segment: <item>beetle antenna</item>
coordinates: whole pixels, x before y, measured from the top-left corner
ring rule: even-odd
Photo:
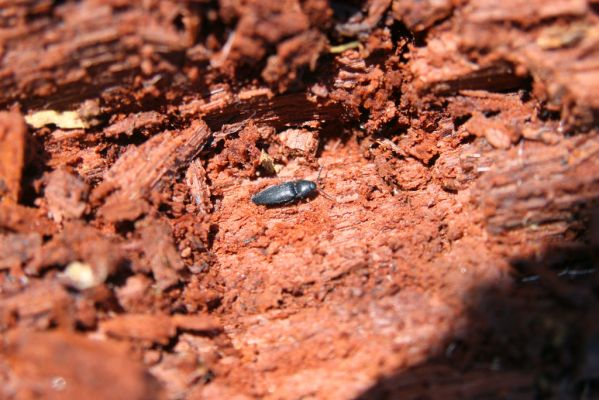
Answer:
[[[321,166],[318,173],[316,181],[317,185],[320,185],[320,181],[321,173],[324,167],[325,166]]]

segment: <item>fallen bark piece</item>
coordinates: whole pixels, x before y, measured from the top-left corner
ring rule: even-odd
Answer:
[[[0,269],[11,268],[19,266],[33,258],[36,253],[40,250],[42,243],[42,238],[40,234],[36,233],[18,234],[12,234],[0,235]]]
[[[463,126],[466,131],[479,137],[485,137],[489,144],[498,149],[508,149],[521,138],[521,133],[500,120],[500,119],[487,118],[478,112]]]
[[[117,137],[123,135],[131,136],[138,131],[144,132],[150,129],[160,127],[166,120],[165,116],[155,111],[150,111],[130,115],[120,121],[119,121],[104,129],[104,134],[108,137]]]
[[[172,235],[172,231],[169,225],[159,220],[144,220],[137,225],[141,232],[143,249],[145,256],[149,263],[156,282],[157,287],[163,290],[179,282],[179,274],[185,267],[179,253],[175,247]]]
[[[50,235],[56,231],[56,225],[49,220],[44,216],[40,215],[40,210],[15,204],[6,204],[0,204],[0,230],[5,230],[22,233],[29,233],[36,232],[43,235]]]
[[[491,0],[483,0],[471,4],[469,10],[471,14],[470,17],[473,21],[480,23],[494,21],[507,21],[518,22],[524,24],[530,24],[538,22],[543,19],[559,17],[560,16],[581,16],[588,12],[588,2],[584,0],[559,0],[546,3],[532,3],[526,0],[511,0],[498,3]]]
[[[102,207],[98,210],[98,214],[110,222],[127,221],[133,221],[145,214],[151,209],[149,205],[144,199],[123,199],[122,196],[111,196]]]
[[[17,112],[0,112],[0,199],[6,198],[13,202],[17,202],[20,196],[22,171],[25,163],[25,151],[27,139],[27,128],[21,114]]]
[[[84,262],[90,265],[93,271],[94,279],[98,284],[104,281],[108,276],[116,271],[119,263],[123,259],[118,243],[105,236],[95,229],[78,222],[72,222],[65,225],[64,230],[43,246],[37,257],[27,265],[25,270],[28,274],[36,275],[46,268],[58,265],[66,265],[74,261]]]
[[[51,173],[48,178],[48,183],[44,191],[45,197],[48,203],[48,208],[52,218],[59,224],[64,219],[75,219],[81,217],[85,211],[86,207],[86,200],[88,193],[88,186],[78,177],[62,169],[60,169]]]
[[[186,173],[186,183],[189,188],[191,196],[199,211],[204,214],[208,214],[212,209],[212,205],[210,199],[211,193],[206,181],[206,172],[201,163],[201,161],[196,159],[190,163],[189,167]]]
[[[54,282],[48,282],[47,281],[32,284],[24,291],[9,297],[0,299],[0,331],[5,331],[12,327],[18,321],[20,327],[24,327],[29,326],[41,329],[47,328],[51,324],[62,326],[71,326],[73,321],[70,308],[73,304],[73,300],[62,286]]]
[[[439,153],[437,146],[438,135],[433,133],[429,133],[416,129],[409,129],[407,134],[399,140],[398,146],[403,153],[411,156],[425,164],[429,164]]]
[[[116,343],[91,340],[79,335],[62,331],[42,333],[15,331],[8,335],[5,354],[8,360],[10,381],[0,392],[14,390],[14,398],[29,398],[30,393],[36,393],[40,398],[53,399],[111,399],[116,398],[145,400],[164,399],[160,384],[137,362],[133,362],[127,354],[126,348]]]
[[[268,174],[276,174],[277,170],[277,166],[276,166],[272,157],[266,152],[262,149],[261,150],[260,158],[259,160],[260,166],[266,170]]]
[[[100,323],[100,331],[109,336],[122,339],[146,340],[164,345],[168,344],[171,338],[177,334],[177,329],[192,331],[206,332],[222,330],[222,326],[216,318],[208,315],[178,315],[170,316],[163,314],[122,314]]]
[[[116,192],[111,196],[117,196],[126,200],[134,200],[148,197],[153,192],[161,192],[178,171],[186,167],[201,149],[209,137],[211,132],[207,125],[200,119],[192,123],[190,127],[178,133],[167,131],[152,138],[139,147],[133,148],[120,157],[104,177],[104,181],[92,192],[92,200],[96,202],[107,196],[111,192]]]
[[[140,312],[151,307],[154,300],[153,293],[151,286],[153,282],[150,278],[143,274],[137,274],[128,277],[124,285],[115,289],[115,293],[117,297],[119,304],[125,312],[133,313]]]
[[[109,336],[121,339],[127,339],[146,340],[164,345],[168,344],[170,338],[176,334],[176,326],[171,322],[171,318],[167,315],[161,314],[149,315],[151,314],[123,314],[106,321],[100,322],[99,330]]]
[[[206,314],[200,315],[190,315],[179,314],[172,316],[171,321],[178,329],[192,331],[217,331],[222,329],[222,325],[219,320],[215,317]]]
[[[315,155],[318,145],[318,140],[313,132],[303,129],[289,129],[280,133],[279,137],[286,147],[293,151],[297,151],[300,155],[311,156]]]
[[[56,105],[56,109],[76,109],[79,102],[96,96],[104,91],[124,83],[136,75],[141,67],[147,75],[160,74],[167,81],[172,67],[164,61],[167,56],[157,52],[154,57],[155,63],[147,63],[140,55],[142,48],[159,49],[168,53],[174,50],[181,51],[181,46],[187,41],[188,29],[181,32],[175,27],[170,18],[155,19],[156,8],[135,7],[130,9],[115,10],[117,2],[111,5],[94,2],[57,7],[46,1],[18,3],[22,10],[6,10],[7,21],[3,35],[3,60],[10,60],[0,65],[0,103],[3,107],[18,99],[38,109]],[[3,2],[3,8],[13,6],[14,2]],[[170,9],[175,17],[178,11],[173,5]],[[30,22],[25,18],[36,18]],[[47,10],[41,11],[43,4]],[[21,22],[12,26],[16,20]],[[181,9],[188,8],[182,4]]]
[[[550,145],[555,144],[561,140],[562,136],[553,130],[542,127],[529,126],[522,129],[522,135],[525,139],[532,140],[540,141],[546,144]]]
[[[429,179],[430,179],[425,172],[426,168],[422,163],[416,160],[408,158],[404,160],[385,160],[384,157],[377,157],[375,160],[375,164],[377,168],[385,178],[398,186],[402,190],[415,190],[425,186]]]
[[[448,0],[429,0],[421,1],[399,0],[393,0],[392,8],[392,12],[395,19],[403,21],[410,30],[421,31],[430,28],[435,22],[448,17],[451,13],[454,6],[452,1]]]
[[[297,70],[301,68],[306,67],[313,71],[316,67],[316,63],[320,55],[326,48],[326,37],[315,28],[286,40],[277,46],[277,54],[269,57],[262,73],[262,76],[266,82],[273,84],[278,84],[280,90],[283,91],[287,89],[289,82],[297,78]]]
[[[465,55],[458,51],[459,47],[459,37],[451,32],[445,32],[431,37],[428,46],[413,49],[412,58],[409,67],[414,76],[414,89],[420,93],[432,92],[437,95],[450,95],[463,90],[484,90],[494,92],[517,89],[526,84],[524,77],[517,75],[513,66],[505,61],[495,61],[487,65],[478,65],[471,62]]]

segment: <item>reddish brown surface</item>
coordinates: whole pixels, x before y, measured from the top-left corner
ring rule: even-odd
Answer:
[[[11,399],[59,398],[194,399],[323,399],[594,398],[599,377],[599,326],[595,320],[598,286],[595,270],[599,252],[599,131],[598,2],[584,0],[534,1],[438,1],[374,0],[346,3],[321,0],[188,2],[99,0],[55,2],[47,0],[0,1],[0,397]],[[254,205],[249,198],[263,188],[292,179],[316,179],[322,166],[321,193],[294,204],[271,208]],[[72,111],[79,121],[73,129],[61,121],[39,127],[30,117],[43,110]]]

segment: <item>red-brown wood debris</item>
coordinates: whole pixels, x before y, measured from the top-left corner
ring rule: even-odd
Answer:
[[[462,399],[597,398],[599,328],[596,320],[599,235],[599,4],[593,0],[484,0],[244,1],[0,0],[0,398],[253,399]],[[274,208],[253,205],[249,198],[263,188],[294,179],[318,179],[319,192],[305,201]]]

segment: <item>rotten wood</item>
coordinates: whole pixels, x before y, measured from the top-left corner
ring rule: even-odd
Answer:
[[[148,112],[143,112],[130,115],[104,129],[103,132],[107,137],[117,137],[122,135],[131,136],[137,132],[147,133],[147,131],[159,127],[164,124],[166,119],[164,115],[154,111],[150,111]]]
[[[146,258],[153,273],[158,288],[163,290],[179,282],[181,272],[185,267],[178,251],[173,243],[172,230],[169,225],[161,221],[150,219],[146,219],[137,224],[142,240],[142,247]]]
[[[5,199],[13,203],[18,201],[21,193],[21,182],[23,170],[25,163],[27,137],[28,131],[23,118],[18,112],[0,112],[0,199]]]
[[[212,210],[212,206],[210,196],[210,190],[206,180],[206,173],[201,161],[196,159],[190,163],[186,173],[186,183],[189,187],[190,193],[194,201],[198,208],[198,211],[207,215]]]
[[[168,74],[172,69],[163,54],[171,52],[182,52],[188,43],[188,30],[194,29],[189,25],[181,33],[167,18],[162,22],[160,10],[134,7],[115,12],[116,4],[89,1],[78,4],[65,4],[59,7],[53,7],[46,3],[45,7],[37,9],[35,23],[28,23],[27,17],[35,7],[35,3],[18,5],[24,13],[11,21],[11,26],[3,29],[0,35],[3,51],[3,58],[0,67],[0,76],[4,77],[0,82],[0,104],[5,105],[17,99],[33,108],[63,108],[72,106],[112,86],[122,85],[125,81],[132,85],[135,77],[142,69],[149,78],[155,74]],[[151,44],[162,51],[149,55],[144,55],[142,50],[145,43]],[[173,10],[183,10],[185,6],[171,3]],[[51,36],[45,32],[55,32]],[[176,14],[169,17],[175,19]]]
[[[82,216],[86,209],[87,205],[87,197],[89,190],[88,186],[78,177],[64,170],[60,169],[51,173],[48,177],[48,183],[45,189],[45,195],[48,205],[48,209],[53,219],[58,223],[65,219],[76,219]]]
[[[137,339],[166,345],[172,337],[177,334],[177,329],[188,331],[205,332],[214,332],[222,328],[216,318],[206,315],[196,315],[192,316],[184,315],[178,315],[170,316],[162,314],[147,315],[137,314],[128,314],[114,317],[101,323],[99,328],[102,333],[116,338],[127,339]]]
[[[0,0],[0,107],[16,111],[0,113],[0,328],[6,339],[0,350],[0,397],[109,397],[117,392],[128,398],[222,398],[356,398],[390,392],[408,396],[415,387],[413,369],[448,357],[453,367],[425,370],[430,397],[447,398],[510,392],[514,387],[526,398],[539,396],[537,382],[543,382],[543,394],[587,386],[571,370],[593,378],[597,347],[584,323],[570,324],[583,314],[594,315],[596,278],[585,290],[551,271],[545,287],[525,287],[513,276],[512,259],[543,254],[538,248],[558,241],[585,240],[585,220],[580,217],[599,197],[597,119],[597,2],[581,0],[529,1],[374,0],[353,2],[305,1],[92,1]],[[322,193],[283,208],[256,207],[249,198],[261,188],[293,179],[314,179],[323,165]],[[474,364],[488,371],[500,365],[502,371],[488,379],[469,370]],[[498,306],[491,308],[482,293],[506,288],[492,299]],[[520,310],[524,333],[511,322]],[[526,330],[538,325],[541,336]],[[556,355],[549,364],[544,354]]]
[[[115,164],[106,172],[103,182],[94,189],[91,195],[92,201],[97,203],[109,195],[107,202],[114,201],[123,201],[128,202],[149,199],[151,194],[161,192],[171,181],[179,171],[187,166],[200,151],[210,136],[211,131],[203,121],[199,120],[193,122],[189,127],[178,133],[167,131],[153,137],[141,146],[131,148],[117,160]],[[100,213],[110,220],[115,220],[106,210],[100,209]]]
[[[42,244],[42,238],[40,234],[36,232],[31,233],[21,234],[0,234],[0,269],[20,267],[24,263],[32,259],[40,249]]]
[[[599,167],[599,137],[596,134],[584,137],[577,137],[566,139],[555,145],[536,144],[513,148],[506,156],[497,157],[494,163],[489,166],[489,171],[482,174],[475,186],[472,197],[486,215],[490,228],[495,231],[504,229],[526,228],[534,229],[540,225],[561,221],[569,221],[582,208],[590,208],[599,198],[599,177],[594,173]]]
[[[77,334],[58,330],[53,332],[27,332],[16,330],[7,337],[6,356],[13,373],[7,386],[17,398],[25,398],[30,396],[29,386],[39,387],[38,393],[45,393],[44,397],[57,399],[61,397],[72,398],[108,398],[116,393],[124,398],[135,400],[157,400],[165,398],[158,381],[147,373],[141,363],[132,360],[128,357],[126,348],[115,343],[89,339]],[[101,382],[112,384],[97,384]],[[40,381],[47,384],[40,385]]]

